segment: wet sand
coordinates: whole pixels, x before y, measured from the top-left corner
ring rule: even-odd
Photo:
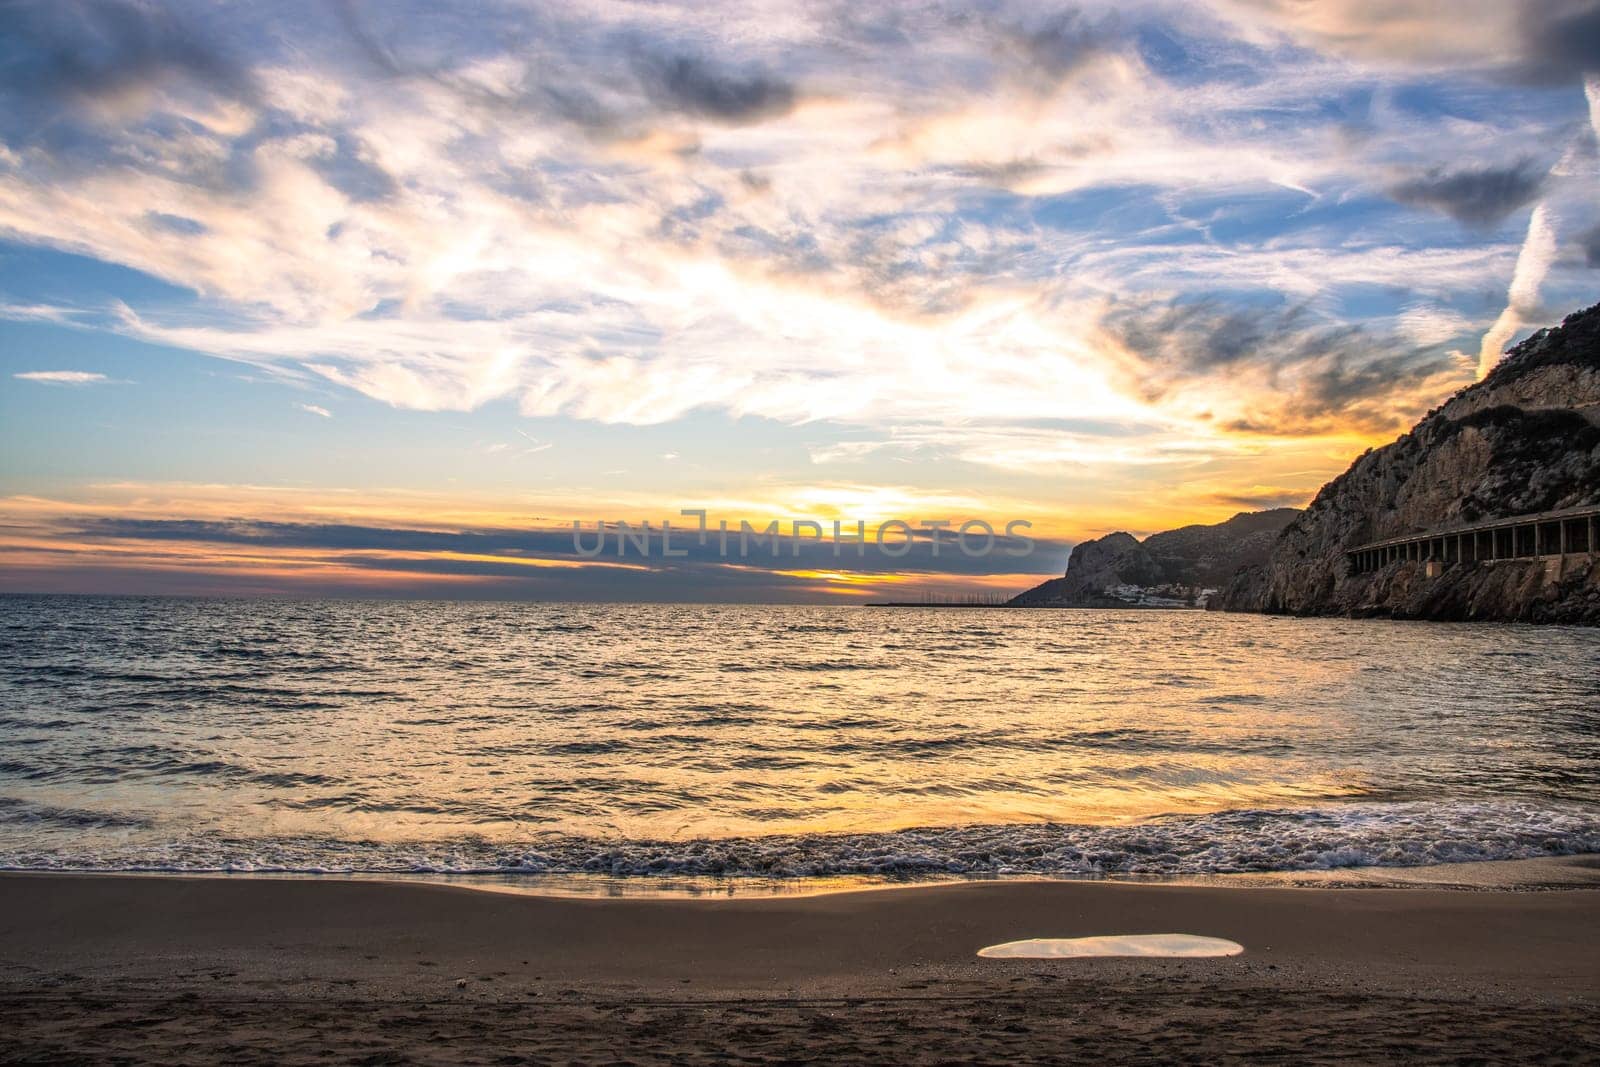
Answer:
[[[388,1063],[1017,1062],[1595,1062],[1600,1039],[1600,893],[1590,888],[1535,892],[1186,886],[1056,882],[973,883],[795,897],[720,900],[548,898],[425,884],[374,881],[12,874],[0,879],[0,1060],[13,1063],[75,1060]],[[1243,956],[1208,959],[1002,960],[975,957],[982,946],[1026,938],[1172,932],[1228,938],[1246,946]]]

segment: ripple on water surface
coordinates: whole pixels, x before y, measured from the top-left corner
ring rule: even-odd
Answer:
[[[1168,874],[1390,866],[1600,850],[1600,633],[1582,630],[1284,619],[1187,612],[949,612],[858,609],[0,597],[0,861],[11,866],[206,869],[668,872],[785,877],[1031,874]]]

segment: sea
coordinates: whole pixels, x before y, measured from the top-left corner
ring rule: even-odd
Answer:
[[[1434,865],[1600,852],[1600,630],[1253,616],[1199,612],[0,596],[0,869],[480,877],[538,887],[599,878],[610,885],[723,887],[1008,877],[1159,878]]]

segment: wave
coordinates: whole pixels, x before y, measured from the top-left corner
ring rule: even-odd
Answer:
[[[34,804],[12,797],[0,797],[0,826],[21,825],[26,826],[47,825],[72,829],[124,828],[146,828],[153,824],[147,817]]]
[[[0,869],[192,872],[489,874],[649,876],[787,879],[860,876],[900,879],[1026,875],[1051,877],[1164,876],[1327,870],[1360,866],[1403,867],[1600,852],[1600,808],[1507,801],[1488,803],[1366,803],[1307,809],[1250,809],[1189,816],[1170,816],[1119,826],[1061,824],[995,825],[910,829],[887,833],[652,840],[609,839],[552,834],[518,844],[468,837],[445,841],[382,842],[314,837],[250,838],[200,834],[174,840],[43,849],[11,846],[0,832]]]

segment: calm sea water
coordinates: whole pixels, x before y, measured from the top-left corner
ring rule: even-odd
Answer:
[[[38,868],[824,877],[841,875],[1174,874],[1414,864],[1600,851],[1600,631],[1272,618],[1198,613],[60,598],[0,596],[0,867]]]

